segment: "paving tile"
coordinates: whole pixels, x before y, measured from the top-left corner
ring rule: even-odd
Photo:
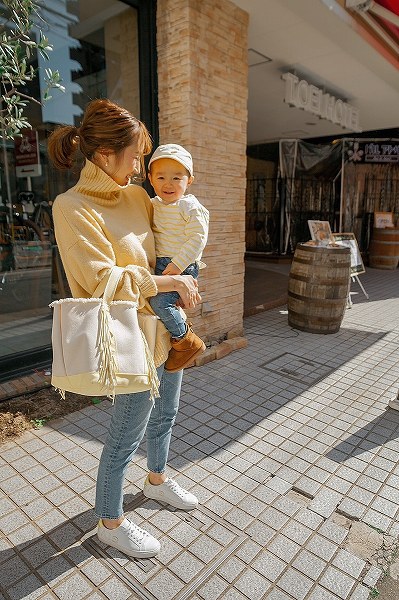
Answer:
[[[265,484],[266,487],[272,489],[276,491],[280,494],[284,494],[289,491],[292,487],[291,483],[288,482],[281,478],[277,476],[275,476],[268,480]]]
[[[46,473],[40,478],[36,479],[33,483],[34,487],[40,492],[44,494],[59,487],[61,483],[59,479],[52,475],[47,474],[47,470]]]
[[[398,504],[391,501],[381,498],[376,498],[371,505],[371,509],[382,514],[392,518],[395,517],[398,510]]]
[[[221,489],[218,493],[219,496],[231,504],[238,505],[242,499],[247,497],[247,495],[244,491],[233,485],[228,485]]]
[[[293,520],[290,520],[287,525],[283,528],[281,532],[288,538],[302,546],[309,538],[313,534],[312,530],[297,522]]]
[[[337,545],[324,538],[317,534],[316,534],[305,544],[305,548],[312,552],[312,553],[328,562],[330,561],[337,550]]]
[[[273,583],[277,581],[283,571],[286,567],[286,562],[280,559],[267,550],[265,550],[259,554],[257,558],[253,561],[252,567],[257,571],[264,574],[267,578],[269,580]]]
[[[234,587],[242,592],[245,596],[251,600],[254,598],[260,598],[270,589],[271,585],[270,581],[269,581],[254,570],[252,569],[248,569],[239,576],[237,581],[234,583]]]
[[[20,528],[20,527],[29,524],[29,519],[23,512],[18,509],[15,510],[0,518],[0,531],[7,535],[8,535]]]
[[[315,589],[310,593],[309,598],[308,600],[338,600],[339,596],[317,585]]]
[[[318,531],[321,534],[333,542],[339,545],[343,542],[348,535],[349,531],[345,528],[337,524],[330,520],[322,524]]]
[[[358,585],[355,590],[351,593],[350,599],[353,600],[369,600],[370,596],[370,589],[362,585]]]
[[[327,565],[327,562],[323,560],[311,553],[306,550],[301,550],[300,552],[292,564],[297,570],[311,578],[316,582]]]
[[[30,545],[21,552],[24,558],[32,567],[36,568],[48,560],[59,551],[44,538],[42,537],[37,540],[37,541]]]
[[[331,491],[327,489],[323,489],[316,494],[314,498],[309,504],[309,509],[326,518],[330,517],[338,505],[342,498],[342,494],[338,492]]]
[[[202,562],[195,557],[185,551],[169,564],[169,569],[186,584],[190,582],[202,569],[204,565]]]
[[[276,531],[270,527],[267,526],[261,522],[257,519],[252,522],[245,530],[246,534],[250,536],[253,540],[262,546],[266,546],[275,535]]]
[[[265,503],[258,500],[252,496],[245,496],[238,504],[238,508],[244,511],[253,517],[257,517],[262,511],[264,511],[266,507]]]
[[[310,478],[306,476],[301,476],[295,483],[293,489],[297,491],[313,498],[318,492],[321,489],[322,483]]]
[[[312,511],[306,508],[302,508],[295,516],[295,520],[299,522],[313,530],[317,530],[319,526],[323,523],[323,518],[319,515]]]
[[[12,586],[15,582],[29,574],[30,571],[28,565],[18,556],[13,556],[6,562],[6,568],[2,567],[1,584],[6,589]]]
[[[32,542],[32,540],[38,539],[41,535],[40,529],[33,523],[29,523],[13,531],[8,534],[8,538],[12,544],[20,549]]]
[[[72,575],[60,584],[54,588],[56,595],[62,600],[71,600],[72,597],[75,600],[79,600],[87,596],[93,589],[88,580],[78,573]],[[118,586],[123,585],[116,579],[112,596],[115,600],[118,598],[123,598],[118,592]],[[127,594],[124,598],[128,598],[131,593],[125,587]]]
[[[22,476],[18,475],[13,476],[8,478],[0,482],[0,488],[8,495],[9,495],[16,490],[18,490],[26,486],[26,480]]]
[[[363,570],[366,565],[366,561],[363,560],[352,554],[346,550],[340,549],[332,562],[332,564],[354,578],[359,578]]]
[[[250,564],[252,561],[259,553],[262,548],[256,541],[249,540],[241,545],[236,552],[236,556],[240,559],[247,564]]]
[[[238,508],[234,508],[230,511],[224,515],[224,519],[228,522],[243,530],[249,526],[253,521],[253,517],[242,510]]]
[[[218,574],[224,578],[228,583],[232,583],[240,574],[246,567],[244,563],[236,557],[232,556],[226,561],[218,568]]]
[[[320,580],[320,584],[325,587],[329,590],[334,593],[340,598],[344,599],[348,598],[351,591],[355,584],[355,580],[347,575],[338,570],[333,567],[328,567],[326,571]]]
[[[367,586],[371,588],[375,586],[380,578],[383,574],[383,570],[375,566],[371,566],[368,570],[363,579],[363,583]]]
[[[292,600],[292,596],[287,594],[280,589],[276,588],[275,588],[268,594],[267,599],[268,600]]]
[[[45,499],[46,498],[39,497],[24,506],[20,505],[22,509],[29,517],[29,518],[34,520],[38,517],[48,512],[52,509],[52,504]]]
[[[391,519],[385,516],[380,513],[370,509],[366,511],[362,519],[366,523],[385,532],[389,529],[391,523]]]
[[[286,562],[290,562],[300,550],[300,546],[296,543],[282,535],[278,534],[272,541],[268,546],[268,550],[280,558],[286,561]]]
[[[285,514],[273,507],[269,507],[258,516],[259,520],[269,526],[269,527],[278,531],[289,521],[289,517]]]
[[[211,539],[207,536],[201,536],[194,541],[190,546],[190,552],[199,559],[206,564],[212,561],[219,553],[223,551],[223,546]]]
[[[313,585],[313,581],[299,572],[292,568],[289,568],[281,577],[278,582],[279,587],[280,587],[292,596],[296,600],[303,600],[306,598],[309,591]]]
[[[43,598],[42,594],[47,588],[33,573],[24,578],[7,590],[9,597],[13,600],[34,600],[37,598]],[[0,596],[2,598],[4,596]]]
[[[11,558],[16,556],[16,553],[10,542],[3,537],[0,537],[0,564],[10,560]]]
[[[54,509],[49,512],[42,516],[43,517],[36,518],[36,525],[40,528],[42,532],[47,533],[51,532],[55,528],[60,525],[64,523],[66,518],[65,515],[58,510]]]
[[[214,576],[209,580],[198,590],[198,595],[205,600],[217,600],[226,589],[228,586],[227,582],[217,576]]]
[[[352,519],[357,520],[361,520],[364,515],[365,515],[366,511],[366,507],[358,502],[354,500],[348,498],[344,498],[338,507],[339,512],[344,515]]]
[[[233,588],[228,590],[222,595],[223,600],[247,600],[247,596],[245,596],[240,592],[236,589]]]
[[[61,549],[64,549],[73,544],[81,538],[81,532],[71,523],[67,523],[50,532],[49,537],[54,544]]]
[[[10,499],[4,496],[0,498],[0,513],[1,515],[5,515],[10,512],[14,511],[17,507]]]

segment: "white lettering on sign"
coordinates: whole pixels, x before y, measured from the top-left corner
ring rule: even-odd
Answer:
[[[282,78],[285,82],[285,94],[284,101],[291,106],[294,106],[316,115],[320,118],[330,121],[344,128],[357,132],[361,132],[360,121],[360,114],[358,109],[352,105],[323,91],[314,85],[309,83],[304,79],[301,79],[289,72],[282,75]]]

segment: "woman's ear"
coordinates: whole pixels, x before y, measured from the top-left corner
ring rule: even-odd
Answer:
[[[98,166],[103,169],[108,167],[108,155],[101,151],[96,151],[94,155],[93,156],[92,162],[93,162]]]

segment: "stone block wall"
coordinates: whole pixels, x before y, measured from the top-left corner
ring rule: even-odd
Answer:
[[[233,329],[242,327],[244,279],[246,161],[247,123],[247,41],[248,15],[228,0],[157,0],[157,31],[160,143],[180,143],[193,154],[195,179],[190,191],[209,209],[211,219],[209,239],[203,258],[208,267],[201,271],[199,283],[204,305],[189,315],[198,334],[205,338],[217,339]]]

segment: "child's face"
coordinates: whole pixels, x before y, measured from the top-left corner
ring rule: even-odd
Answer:
[[[167,204],[173,203],[180,199],[185,193],[189,185],[192,183],[193,179],[182,165],[173,159],[166,158],[162,158],[152,162],[149,174],[149,179],[156,194]]]

